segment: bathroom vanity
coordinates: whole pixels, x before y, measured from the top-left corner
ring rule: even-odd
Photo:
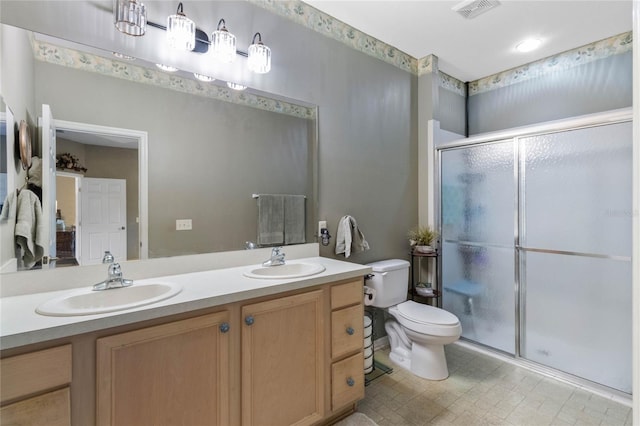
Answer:
[[[128,310],[94,315],[55,317],[38,315],[34,311],[39,304],[69,290],[19,295],[0,299],[2,311],[1,396],[0,423],[19,419],[47,425],[123,425],[132,424],[239,425],[306,425],[327,423],[353,412],[356,402],[364,396],[363,349],[363,276],[370,271],[369,267],[313,256],[302,260],[323,265],[326,271],[311,276],[288,279],[257,279],[244,276],[256,264],[136,280],[178,283],[183,291],[170,299]]]

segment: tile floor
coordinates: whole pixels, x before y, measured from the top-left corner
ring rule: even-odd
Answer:
[[[375,354],[376,360],[394,368],[393,373],[375,379],[365,389],[365,399],[359,403],[358,410],[368,416],[380,426],[391,425],[508,425],[519,426],[566,425],[593,425],[624,426],[632,424],[631,408],[610,399],[596,395],[578,387],[570,385],[458,345],[447,345],[446,350],[450,377],[443,381],[430,381],[419,378],[393,365],[388,357],[389,349],[378,350]]]

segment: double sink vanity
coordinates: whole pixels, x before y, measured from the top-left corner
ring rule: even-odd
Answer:
[[[3,276],[3,296],[0,300],[1,395],[0,422],[58,425],[140,425],[144,424],[223,425],[305,425],[330,423],[354,411],[356,402],[364,396],[363,349],[363,278],[371,269],[366,266],[318,257],[317,243],[286,248],[289,253],[285,265],[263,267],[258,260],[268,258],[270,249],[263,249],[123,263],[122,272],[134,280],[133,286],[93,292],[91,288],[105,265],[77,268],[74,273],[62,269],[19,276],[29,289],[8,289]],[[41,291],[48,280],[50,286],[63,290]]]

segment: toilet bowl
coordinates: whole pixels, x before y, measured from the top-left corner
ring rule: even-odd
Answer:
[[[389,319],[385,322],[385,329],[391,343],[390,358],[404,368],[421,377],[432,380],[442,380],[448,377],[448,370],[443,346],[459,339],[461,332],[461,324],[456,316],[442,309],[410,301],[407,301],[389,308],[388,313],[394,317]]]
[[[384,324],[391,345],[390,358],[395,363],[420,377],[432,380],[442,380],[448,378],[448,370],[443,346],[459,339],[462,330],[459,319],[451,313],[439,308],[407,300],[407,294],[409,262],[397,259],[369,263],[373,271],[372,276],[366,285],[375,289],[376,295],[373,306],[386,309],[391,317]]]

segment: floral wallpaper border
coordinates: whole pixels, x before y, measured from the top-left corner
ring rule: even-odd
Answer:
[[[568,69],[611,56],[632,50],[632,32],[627,32],[555,55],[550,57],[480,79],[469,83],[469,96],[475,95],[539,77],[550,72]]]
[[[418,59],[366,34],[331,16],[299,0],[247,0],[251,3],[338,41],[352,48],[419,76],[437,71],[437,57],[431,55]],[[632,48],[632,34],[628,32],[531,63],[486,77],[469,83],[468,94],[470,96],[531,79],[552,71],[574,67],[591,61],[626,52]],[[439,86],[465,97],[467,93],[464,82],[439,71]]]
[[[253,4],[281,16],[338,41],[356,50],[388,63],[413,74],[418,74],[418,60],[394,47],[364,33],[300,0],[248,0]]]
[[[237,91],[221,86],[201,82],[132,64],[126,63],[92,54],[77,51],[73,49],[53,45],[42,41],[33,40],[34,57],[38,60],[79,70],[98,73],[103,75],[155,86],[185,93],[256,108],[306,119],[316,119],[316,109],[255,94]]]

